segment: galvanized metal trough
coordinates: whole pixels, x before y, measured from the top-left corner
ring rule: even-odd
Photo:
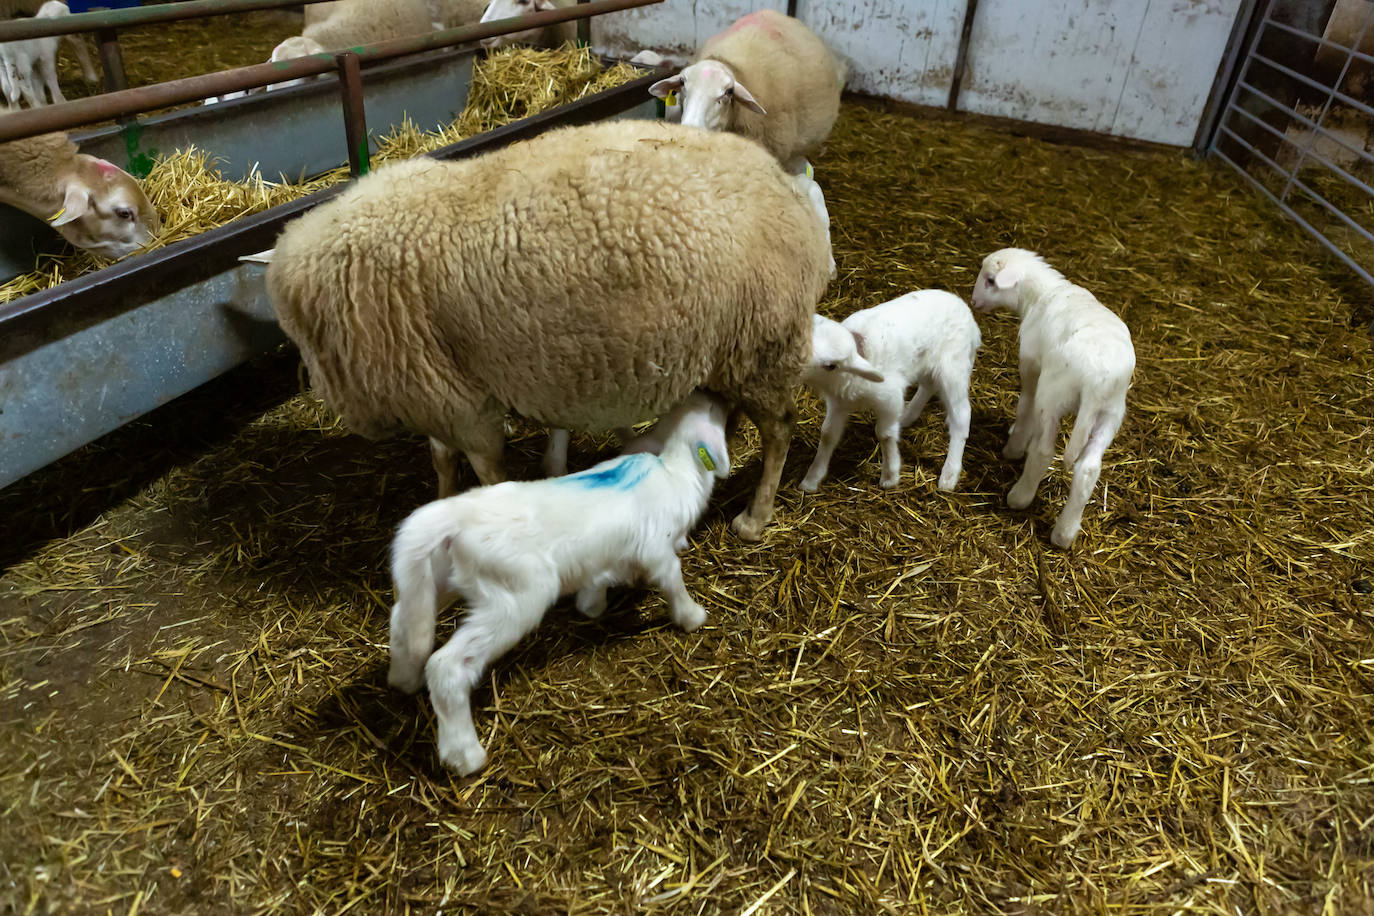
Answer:
[[[240,262],[239,257],[269,248],[285,223],[340,192],[339,185],[154,251],[133,257],[54,288],[0,306],[0,489],[283,342],[266,294],[262,266]],[[266,177],[310,175],[348,161],[338,77],[330,73],[314,83],[141,120],[135,129],[109,128],[76,138],[84,150],[129,167],[141,156],[193,145],[219,156],[225,176],[244,177],[256,166]],[[446,49],[368,68],[362,87],[374,137],[407,117],[425,127],[454,120],[465,107],[475,50]],[[663,73],[656,73],[430,153],[436,159],[459,159],[494,149],[555,127],[618,117],[656,117],[661,110],[646,88]],[[33,240],[51,232],[44,224],[0,206],[0,277],[31,269]]]

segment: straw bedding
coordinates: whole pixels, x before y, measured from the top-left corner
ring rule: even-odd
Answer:
[[[1374,913],[1374,400],[1366,293],[1226,171],[1170,153],[1093,151],[847,105],[817,172],[829,196],[840,275],[822,309],[837,316],[919,286],[968,291],[983,253],[1012,242],[1036,248],[1122,313],[1136,336],[1140,366],[1127,417],[1074,551],[1046,546],[1066,485],[1057,469],[1028,513],[1003,506],[1017,470],[997,455],[1015,400],[1015,322],[989,318],[972,388],[974,419],[959,492],[934,491],[946,439],[938,406],[903,438],[909,474],[894,492],[879,491],[872,431],[855,423],[818,495],[795,488],[818,438],[818,404],[806,396],[775,525],[758,546],[732,539],[726,522],[750,494],[759,458],[746,449],[683,560],[690,588],[713,616],[703,631],[685,636],[667,624],[657,595],[621,591],[605,621],[587,622],[564,606],[492,671],[473,702],[492,763],[477,777],[456,780],[437,765],[431,712],[385,688],[389,532],[434,486],[424,443],[407,438],[375,445],[347,435],[298,383],[291,353],[267,357],[0,495],[7,531],[0,588],[4,890],[16,911],[180,912],[871,913],[881,912]],[[542,438],[522,428],[510,455],[517,473],[535,474]],[[585,467],[607,443],[575,438],[572,461]]]
[[[475,65],[467,104],[457,122],[427,132],[408,121],[383,136],[372,159],[374,165],[434,150],[511,122],[628,82],[640,74],[633,66],[622,63],[606,68],[589,48],[536,49],[515,47],[493,52]],[[247,183],[223,179],[207,152],[192,147],[156,160],[143,185],[164,223],[148,249],[156,249],[348,179],[347,165],[300,183],[265,182],[259,175]],[[45,289],[113,263],[95,254],[64,248],[59,254],[40,256],[35,270],[0,285],[0,304]]]

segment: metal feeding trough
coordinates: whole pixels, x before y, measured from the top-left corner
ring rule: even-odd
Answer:
[[[287,203],[0,306],[0,487],[6,486],[283,342],[267,298],[261,265],[239,262],[241,256],[270,248],[285,223],[340,192],[343,184]],[[258,70],[259,83],[326,72],[320,80],[299,86],[150,118],[76,138],[83,149],[136,171],[140,158],[194,144],[217,157],[226,177],[246,177],[256,165],[264,177],[309,175],[352,162],[355,173],[367,167],[361,141],[369,136],[358,118],[364,101],[369,122],[379,135],[406,117],[424,127],[456,119],[466,103],[475,50],[441,49],[368,68],[360,81],[354,54],[351,70],[305,57],[274,73],[258,67],[209,75],[217,78]],[[658,72],[427,154],[438,159],[460,159],[503,146],[555,127],[618,117],[654,118],[662,112],[646,88],[664,74]],[[12,219],[14,212],[0,206],[0,271],[31,268],[33,238],[52,231],[36,220]],[[54,106],[2,117],[28,119],[67,106]],[[108,99],[175,85],[170,83],[97,98]],[[239,85],[216,84],[213,92],[243,87]],[[639,6],[647,0],[610,0]],[[189,85],[207,76],[175,82]]]

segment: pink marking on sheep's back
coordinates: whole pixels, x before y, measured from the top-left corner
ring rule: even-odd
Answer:
[[[102,175],[109,175],[121,172],[120,168],[106,160],[98,158],[95,161],[97,167]]]
[[[782,38],[782,33],[772,21],[774,11],[768,10],[760,10],[740,18],[729,27],[724,34],[729,34],[747,28],[755,28],[765,32],[775,38]]]

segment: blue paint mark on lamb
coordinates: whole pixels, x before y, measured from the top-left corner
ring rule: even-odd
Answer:
[[[640,482],[660,460],[655,455],[637,453],[620,457],[603,463],[585,471],[558,478],[558,482],[578,485],[591,490],[605,489],[630,490]]]

